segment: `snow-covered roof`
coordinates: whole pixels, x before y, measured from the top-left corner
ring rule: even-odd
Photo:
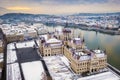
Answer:
[[[44,37],[45,41],[46,40],[48,39],[48,35],[44,34],[46,35],[41,35],[38,37]]]
[[[101,50],[94,50],[96,57],[105,57],[105,53]]]
[[[73,38],[76,40],[82,40],[79,38]]]
[[[7,63],[13,63],[17,60],[16,51],[11,49],[12,50],[7,50]]]
[[[58,43],[60,44],[50,44],[51,48],[52,47],[62,46],[62,43]]]
[[[99,54],[95,54],[97,58],[98,57],[105,57],[105,54],[103,53]]]
[[[61,42],[61,41],[55,38],[52,38],[46,41],[48,42],[45,43],[57,43]]]
[[[81,51],[79,52],[75,52],[75,54],[80,56],[85,55],[87,55],[83,52]]]
[[[80,56],[80,60],[79,58],[80,61],[87,60],[88,60],[92,57],[87,55],[85,56]]]
[[[83,77],[76,80],[119,80],[120,78],[113,73],[109,71],[107,72],[106,72],[98,74],[85,77]]]
[[[71,40],[71,43],[73,43],[77,45],[81,45],[82,43],[81,38],[73,38],[75,39]]]
[[[29,41],[16,43],[17,48],[22,48],[33,47],[33,46],[35,43],[33,40],[31,41]]]
[[[7,45],[7,49],[15,49],[14,44],[15,43],[11,43]]]
[[[32,62],[22,63],[21,66],[22,64],[23,75],[24,73],[25,80],[43,80],[44,75],[43,77],[44,71],[44,69],[42,64],[41,61],[34,61]]]
[[[99,50],[94,50],[95,53],[101,53],[102,51],[98,49]]]
[[[18,63],[14,63],[12,64],[8,64],[7,67],[7,76],[6,80],[22,80],[21,74],[20,73],[20,69]]]
[[[14,63],[17,59],[16,52],[14,44],[15,43],[11,43],[7,45],[7,63]]]
[[[48,57],[44,57],[44,59],[46,63],[47,64],[48,69],[53,80],[73,80],[72,77],[73,75],[69,68],[68,68],[69,67],[69,63],[67,61],[65,62],[64,60],[66,59],[64,57],[61,57],[61,56],[48,56]],[[64,61],[64,62],[63,62]]]

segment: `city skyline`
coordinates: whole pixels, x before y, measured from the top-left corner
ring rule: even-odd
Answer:
[[[116,12],[120,12],[120,7],[119,9],[120,5],[119,6],[120,2],[119,0],[118,0],[1,0],[0,3],[0,14],[11,13],[22,13],[39,14],[56,14],[56,15],[62,14],[66,14],[83,13],[105,13]]]

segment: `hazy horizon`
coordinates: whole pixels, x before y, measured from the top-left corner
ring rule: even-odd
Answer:
[[[1,0],[0,3],[0,15],[2,15],[8,13],[20,13],[37,14],[46,14],[59,15],[63,15],[79,13],[107,13],[120,12],[120,0]]]

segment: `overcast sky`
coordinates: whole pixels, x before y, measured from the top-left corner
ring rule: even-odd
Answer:
[[[120,12],[120,0],[0,0],[0,14],[3,14],[11,12],[14,13],[24,13],[41,14],[65,14],[82,13],[99,13],[116,12]]]

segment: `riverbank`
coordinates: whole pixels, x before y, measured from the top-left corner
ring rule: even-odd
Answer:
[[[120,31],[114,30],[110,30],[98,28],[90,27],[78,27],[78,28],[83,30],[94,31],[107,34],[114,35],[120,35]]]
[[[120,71],[119,70],[108,63],[107,64],[108,68],[114,72],[115,74],[116,72],[116,76],[117,74],[120,78]]]
[[[78,28],[82,30],[93,31],[94,31],[107,34],[112,35],[120,35],[120,31],[116,30],[111,30],[113,29],[109,30],[111,29],[101,29],[103,28],[89,26],[85,24],[79,24],[67,23],[68,24],[62,23],[44,23],[45,25],[50,26],[62,26],[70,28]]]

